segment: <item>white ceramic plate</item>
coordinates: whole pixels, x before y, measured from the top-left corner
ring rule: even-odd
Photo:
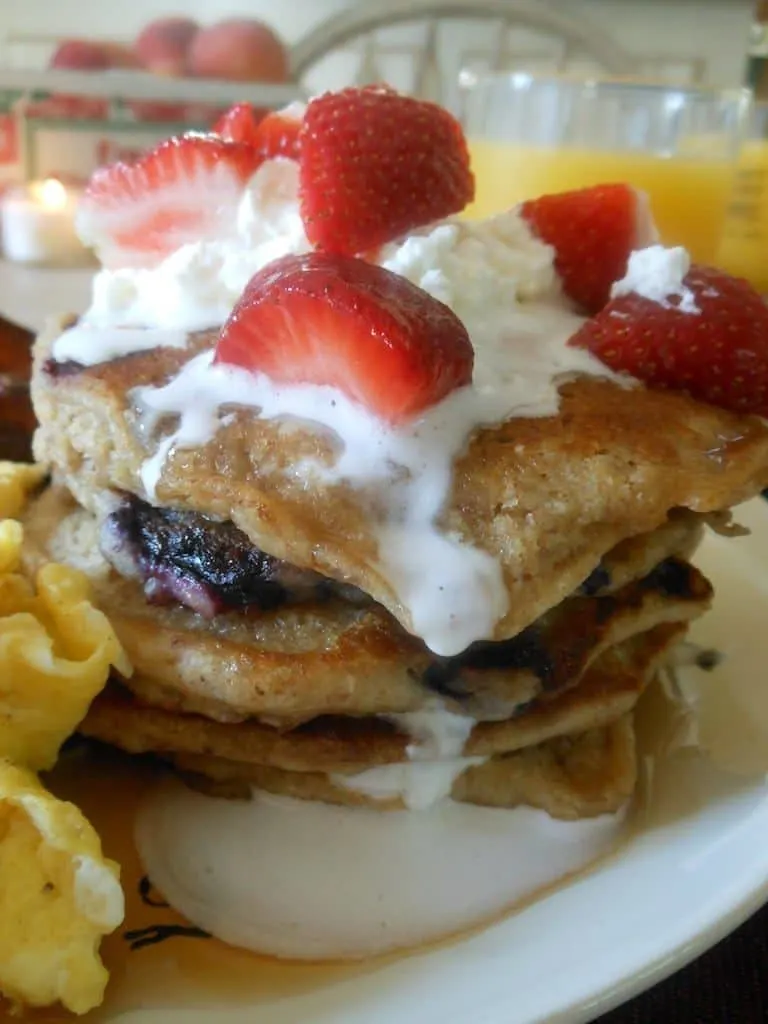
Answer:
[[[728,540],[709,536],[697,560],[716,585],[715,610],[694,630],[694,639],[727,652],[727,661],[703,682],[710,695],[721,694],[702,717],[702,729],[717,758],[705,757],[694,749],[680,751],[658,772],[646,823],[611,860],[518,913],[462,941],[400,959],[344,980],[286,991],[266,1004],[215,1010],[216,1024],[477,1024],[574,1024],[589,1020],[638,993],[696,957],[739,924],[768,897],[768,787],[765,772],[768,755],[768,504],[757,500],[741,509],[740,519],[754,529],[751,538]],[[163,1024],[206,1024],[211,1010],[130,1012],[117,1018],[123,1024]],[[734,774],[732,762],[741,759],[741,774]]]

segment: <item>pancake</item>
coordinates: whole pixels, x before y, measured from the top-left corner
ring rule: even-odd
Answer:
[[[141,703],[121,686],[113,685],[97,697],[80,727],[82,733],[133,753],[202,754],[223,760],[275,768],[286,771],[353,774],[384,765],[409,762],[410,737],[399,729],[399,722],[379,717],[351,718],[324,716],[285,732],[252,720],[238,724],[214,722],[202,716],[176,713]],[[466,740],[461,757],[489,757],[533,746],[557,737],[604,727],[630,712],[650,679],[685,632],[684,625],[663,626],[605,652],[576,687],[555,698],[536,702],[506,722],[475,724]],[[420,763],[430,759],[426,753],[419,755]]]
[[[456,709],[479,719],[504,719],[544,692],[554,694],[575,684],[599,653],[635,634],[647,631],[660,624],[690,621],[708,609],[712,590],[701,575],[674,556],[694,545],[701,530],[696,516],[676,514],[657,533],[635,541],[610,557],[611,572],[624,579],[646,569],[649,554],[669,571],[658,570],[603,596],[577,595],[550,612],[520,637],[505,644],[481,645],[456,659],[436,659],[421,642],[405,633],[384,610],[372,604],[361,607],[338,600],[279,609],[250,617],[230,612],[210,620],[179,606],[149,605],[139,581],[121,578],[99,553],[96,518],[77,508],[64,489],[52,486],[30,507],[25,519],[25,559],[32,570],[46,560],[60,560],[84,570],[93,583],[96,601],[110,619],[134,667],[135,675],[126,682],[145,702],[174,711],[197,712],[228,723],[256,715],[288,725],[322,715],[365,715],[413,711],[429,705],[438,694]]]
[[[563,737],[513,753],[492,758],[484,764],[470,767],[455,780],[451,793],[453,799],[461,802],[509,809],[523,805],[542,809],[555,818],[574,820],[619,811],[633,794],[637,776],[634,730],[630,714],[610,725],[575,736]],[[354,806],[370,806],[382,811],[400,809],[404,806],[399,798],[376,799],[338,784],[325,773],[297,772],[221,759],[208,754],[184,754],[172,758],[176,767],[192,785],[214,795],[233,798],[248,798],[252,787],[299,799]]]
[[[682,507],[704,513],[720,510],[753,496],[768,484],[768,425],[759,418],[732,414],[676,393],[622,387],[608,380],[580,378],[562,384],[559,414],[543,418],[515,418],[493,428],[477,429],[455,463],[451,490],[439,523],[443,530],[499,560],[509,604],[488,640],[514,637],[575,590],[616,544],[664,524],[671,509]],[[295,467],[307,459],[328,466],[336,458],[329,435],[293,424],[289,431],[277,421],[260,419],[250,411],[234,407],[209,443],[174,451],[162,467],[156,501],[169,508],[187,509],[232,522],[261,550],[299,567],[357,587],[386,608],[410,633],[416,632],[411,612],[380,567],[375,496],[363,489],[295,473]],[[35,439],[35,456],[54,467],[81,505],[101,517],[113,507],[120,491],[146,498],[139,471],[174,424],[162,423],[155,434],[141,423],[130,394],[137,386],[165,384],[195,354],[209,349],[215,337],[212,333],[194,336],[186,350],[156,349],[85,368],[70,364],[50,366],[51,345],[60,329],[58,325],[36,343],[33,398],[40,426]]]
[[[645,577],[661,562],[672,557],[687,561],[692,558],[702,539],[705,525],[710,525],[711,516],[703,516],[680,508],[671,510],[665,522],[649,533],[640,534],[626,539],[610,550],[580,587],[580,592],[589,596],[612,593],[631,581]],[[722,520],[730,521],[730,513],[716,513]],[[739,531],[739,527],[730,527],[735,531]]]

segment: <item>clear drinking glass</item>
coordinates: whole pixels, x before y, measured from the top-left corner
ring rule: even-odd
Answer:
[[[477,198],[467,215],[482,217],[530,197],[601,183],[625,181],[649,194],[653,213],[664,244],[686,246],[697,261],[712,262],[717,254],[740,146],[751,104],[749,90],[714,90],[607,80],[582,80],[517,73],[482,75],[462,72],[459,113],[469,140],[477,182]]]
[[[740,152],[733,190],[726,217],[722,243],[717,262],[731,273],[748,279],[762,294],[768,294],[768,102],[754,103],[750,118],[748,131]]]

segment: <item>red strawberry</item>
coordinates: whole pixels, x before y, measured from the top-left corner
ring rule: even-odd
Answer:
[[[296,104],[282,110],[270,113],[258,125],[255,144],[264,157],[276,157],[281,156],[298,160],[300,149],[299,139],[302,126],[303,110],[303,105]]]
[[[684,307],[690,309],[692,300],[699,312],[682,310],[679,296],[671,295],[664,304],[632,293],[615,298],[596,316],[584,324],[569,343],[587,349],[616,371],[629,373],[651,387],[684,391],[694,398],[737,412],[768,416],[768,308],[749,283],[712,268],[694,265],[684,278],[684,286],[692,293]]]
[[[471,383],[474,352],[465,328],[450,309],[403,277],[359,259],[315,252],[299,256],[289,255],[267,265],[252,278],[221,333],[216,349],[215,362],[235,365],[264,374],[281,385],[315,384],[335,387],[392,426],[416,416],[456,388]]]
[[[471,172],[467,147],[460,125],[447,111],[433,104],[402,95],[383,87],[365,87],[324,94],[308,104],[300,139],[300,193],[301,213],[307,236],[314,245],[331,252],[352,255],[369,251],[415,228],[462,210],[474,195],[474,179]]]
[[[566,293],[587,312],[594,313],[603,308],[610,298],[611,285],[624,276],[630,252],[648,245],[656,240],[657,235],[651,219],[645,195],[624,184],[607,184],[542,197],[522,204],[519,210],[537,237],[555,249],[555,265]]]
[[[217,135],[226,141],[243,142],[252,145],[261,116],[250,103],[244,102],[235,104],[217,119],[212,129],[213,134]]]
[[[226,142],[215,136],[190,133],[166,141],[132,163],[119,162],[97,170],[92,177],[79,207],[77,224],[82,240],[96,249],[105,265],[116,267],[131,265],[146,266],[154,264],[186,243],[226,236],[234,229],[237,207],[247,181],[262,161],[258,153],[243,143]]]
[[[244,142],[252,146],[265,158],[282,156],[287,158],[298,159],[299,149],[299,135],[302,123],[303,105],[293,105],[283,110],[264,114],[247,103],[240,103],[235,105],[216,122],[214,132],[227,141]]]

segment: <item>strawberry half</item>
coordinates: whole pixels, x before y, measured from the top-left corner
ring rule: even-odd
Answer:
[[[237,207],[247,181],[263,160],[252,147],[242,143],[226,142],[215,136],[191,133],[169,139],[132,163],[118,162],[100,169],[93,174],[78,209],[77,226],[82,241],[95,249],[102,262],[109,267],[154,265],[186,243],[225,237],[235,229]]]
[[[303,104],[295,103],[279,111],[266,113],[255,108],[250,103],[238,103],[231,108],[216,122],[213,132],[228,141],[247,143],[256,149],[265,159],[280,156],[298,160],[299,148],[299,137],[304,109]]]
[[[252,278],[220,334],[214,361],[262,373],[279,385],[331,385],[392,426],[414,418],[456,388],[471,383],[474,353],[465,327],[449,308],[398,274],[358,259],[315,252],[299,256],[289,255],[267,265]]]
[[[264,115],[264,111],[258,111],[251,103],[244,102],[235,104],[217,119],[211,132],[226,141],[247,143],[252,146],[259,123]]]
[[[597,313],[609,301],[612,284],[624,277],[630,252],[655,242],[657,234],[650,215],[646,196],[625,184],[607,184],[542,197],[522,203],[520,213],[538,238],[555,249],[555,266],[566,294],[588,313]]]
[[[367,252],[413,229],[462,210],[474,196],[474,183],[466,142],[461,127],[451,114],[434,104],[404,96],[386,87],[351,88],[322,95],[308,103],[300,138],[300,207],[307,237],[315,246],[330,252],[351,255]]]
[[[749,283],[712,268],[694,265],[683,279],[687,302],[682,303],[678,292],[659,302],[634,293],[620,295],[580,328],[568,343],[588,350],[617,372],[627,372],[651,387],[683,391],[694,398],[739,413],[754,413],[768,417],[768,308]]]
[[[303,122],[304,104],[296,103],[282,110],[270,113],[259,123],[254,144],[265,158],[282,157],[298,159],[300,150],[300,134]]]

